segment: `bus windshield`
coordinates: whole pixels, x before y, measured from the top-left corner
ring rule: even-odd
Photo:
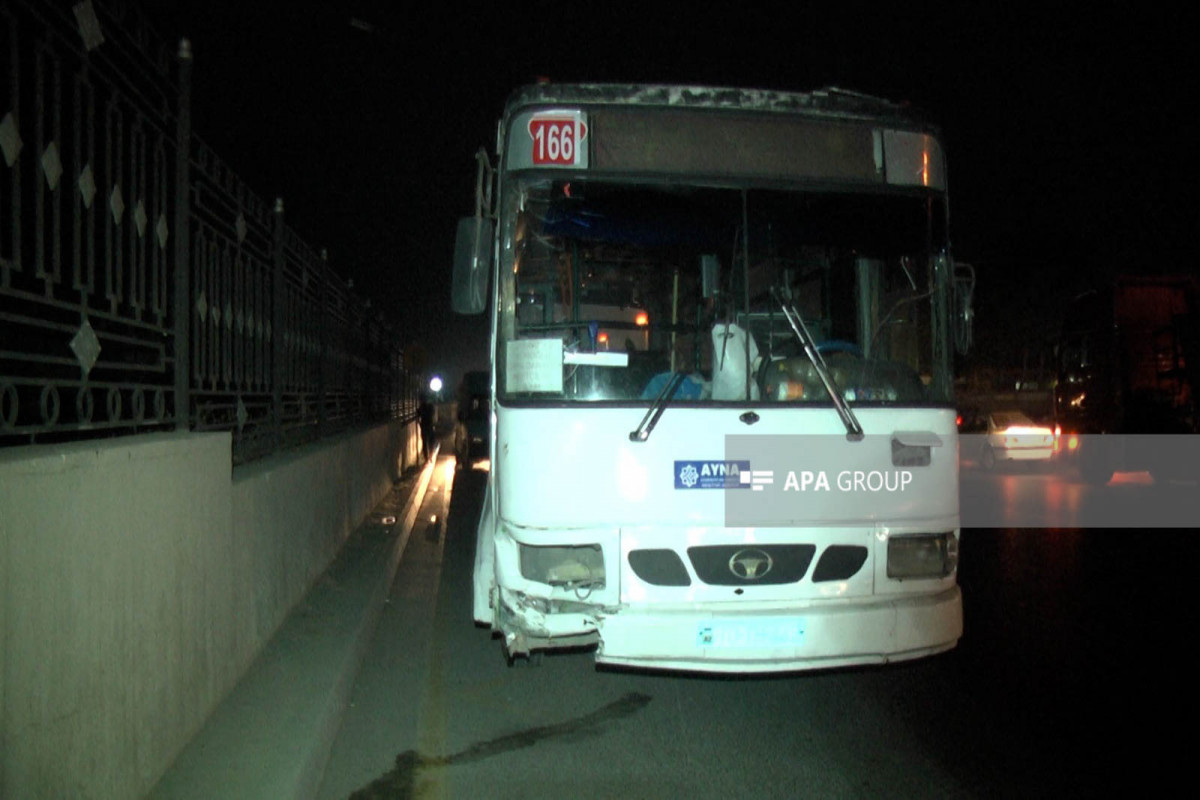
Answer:
[[[938,303],[945,303],[947,251],[944,199],[938,192],[840,192],[533,178],[524,176],[507,196],[512,262],[502,266],[498,392],[503,400],[531,402],[626,403],[653,400],[674,377],[681,376],[672,398],[675,403],[743,402],[818,404],[832,401],[811,352],[806,351],[780,306],[795,309],[835,390],[853,406],[940,404],[950,402],[947,330],[939,324]]]

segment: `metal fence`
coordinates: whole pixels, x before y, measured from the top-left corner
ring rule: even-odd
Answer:
[[[353,295],[323,257],[286,225],[282,201],[267,202],[253,193],[190,129],[191,58],[186,42],[173,49],[157,38],[136,7],[111,0],[70,3],[47,0],[0,0],[0,446],[177,428],[234,431],[236,463],[352,426],[415,416],[418,391],[397,336],[369,303]]]

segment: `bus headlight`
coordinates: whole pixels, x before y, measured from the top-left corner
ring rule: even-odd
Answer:
[[[553,585],[602,587],[605,582],[605,567],[602,549],[599,544],[571,546],[537,546],[520,544],[519,549],[521,575],[528,580]]]
[[[896,535],[888,539],[887,574],[889,578],[903,579],[918,578],[939,578],[952,574],[956,568],[958,560],[958,540],[953,532],[934,534]]]

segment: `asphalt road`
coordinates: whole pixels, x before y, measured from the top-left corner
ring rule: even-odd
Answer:
[[[537,666],[504,666],[499,643],[470,620],[470,579],[474,532],[486,474],[479,470],[455,472],[448,456],[440,466],[403,560],[321,787],[321,798],[844,797],[1087,796],[1135,783],[1143,792],[1166,786],[1188,766],[1185,739],[1195,693],[1188,648],[1194,614],[1184,600],[1200,547],[1191,531],[981,529],[964,531],[960,569],[966,618],[964,638],[954,651],[922,661],[876,668],[740,678],[598,670],[587,652],[545,656]],[[998,493],[1014,491],[1005,481],[1040,481],[1045,475],[974,476]]]

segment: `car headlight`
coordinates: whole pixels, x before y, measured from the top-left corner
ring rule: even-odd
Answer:
[[[896,535],[888,539],[887,574],[889,578],[903,579],[920,578],[939,578],[952,574],[956,568],[958,560],[958,538],[953,532],[932,534]]]

